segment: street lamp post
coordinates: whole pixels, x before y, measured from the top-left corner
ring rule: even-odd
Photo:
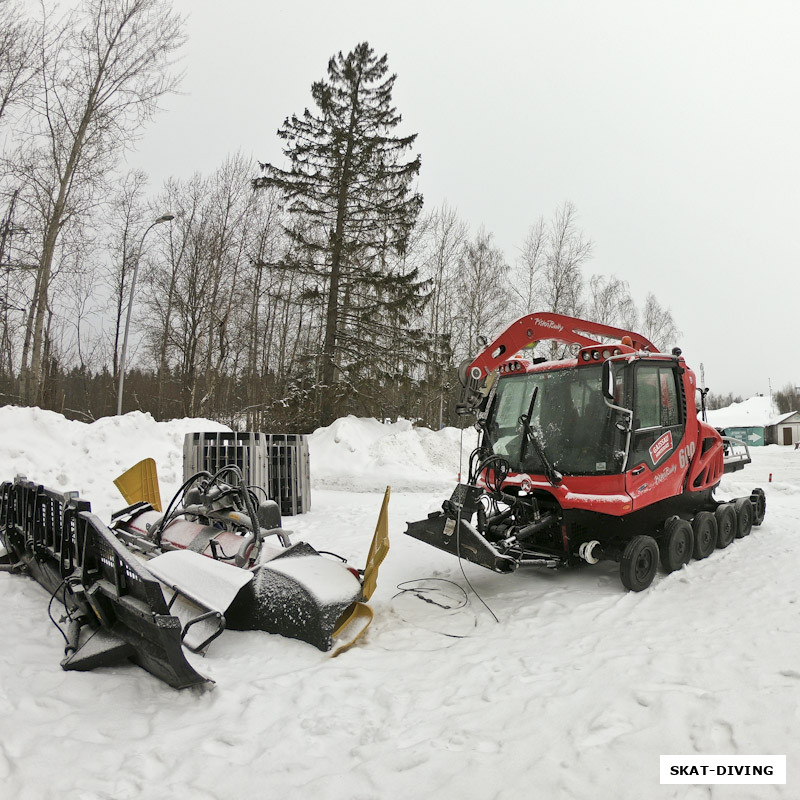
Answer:
[[[117,415],[122,415],[122,405],[125,370],[125,366],[128,338],[136,283],[138,272],[139,262],[141,258],[145,238],[147,234],[152,228],[161,223],[170,221],[175,218],[173,214],[164,214],[154,221],[144,232],[140,241],[131,282],[123,340],[122,348],[119,365],[119,375],[117,405]]]

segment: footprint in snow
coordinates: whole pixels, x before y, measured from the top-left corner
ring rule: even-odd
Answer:
[[[605,745],[617,738],[634,730],[634,728],[631,724],[621,721],[594,731],[582,740],[581,747],[592,747]]]
[[[789,678],[800,679],[800,673],[796,670],[790,669],[785,670],[780,670],[779,673],[781,676]]]

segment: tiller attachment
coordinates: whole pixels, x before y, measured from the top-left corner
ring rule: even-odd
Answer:
[[[65,606],[66,631],[58,626],[66,642],[63,669],[87,670],[129,659],[177,689],[207,682],[187,663],[182,647],[201,653],[226,629],[265,631],[304,641],[335,655],[350,647],[364,632],[373,616],[366,602],[374,591],[378,567],[388,551],[387,489],[364,573],[323,555],[306,543],[290,543],[288,531],[282,530],[278,505],[270,500],[259,501],[236,467],[225,467],[215,474],[201,473],[188,480],[162,513],[151,505],[160,499],[154,462],[136,466],[117,481],[131,505],[114,516],[111,529],[90,513],[89,502],[54,492],[20,478],[0,486],[0,571],[25,571]]]
[[[172,500],[165,514],[159,514],[143,501],[115,514],[113,525],[118,537],[133,549],[157,556],[148,562],[148,569],[172,592],[177,614],[189,624],[199,614],[206,616],[185,642],[189,647],[202,648],[214,638],[212,628],[214,612],[225,621],[225,627],[237,630],[260,630],[306,641],[324,651],[350,645],[366,627],[345,624],[366,616],[359,608],[375,586],[362,588],[362,573],[340,561],[321,555],[308,543],[290,543],[289,533],[282,528],[278,505],[269,499],[258,502],[244,482],[237,467],[229,466],[212,475],[202,472],[190,479]],[[385,520],[388,488],[382,511],[383,535],[373,541],[367,572],[373,585],[377,568],[388,545]],[[373,554],[377,540],[383,547],[380,558]],[[125,495],[129,501],[138,499],[135,492]],[[143,487],[152,482],[136,481]]]

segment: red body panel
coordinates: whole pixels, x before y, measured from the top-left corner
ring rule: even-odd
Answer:
[[[545,491],[552,495],[563,509],[580,509],[618,516],[630,513],[633,509],[631,497],[625,492],[625,474],[596,476],[566,476],[560,485],[554,486],[542,476],[511,473],[504,483],[505,487],[519,487],[524,480],[531,484],[531,490]],[[483,481],[478,481],[483,486]]]

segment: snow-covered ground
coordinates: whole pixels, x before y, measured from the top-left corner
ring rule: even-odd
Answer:
[[[504,577],[465,563],[467,577],[499,621],[471,593],[468,606],[448,611],[395,588],[407,581],[435,578],[466,585],[458,561],[402,534],[406,521],[421,518],[448,495],[458,472],[460,433],[346,418],[311,437],[313,511],[285,522],[301,538],[362,564],[372,535],[385,483],[393,484],[390,514],[391,551],[381,570],[373,605],[376,619],[361,644],[334,660],[306,644],[258,632],[226,632],[203,658],[188,656],[197,669],[217,681],[213,691],[174,691],[134,665],[79,674],[61,671],[62,640],[46,617],[47,595],[34,581],[0,573],[0,797],[18,800],[126,798],[473,798],[714,798],[797,798],[800,743],[800,451],[774,446],[752,450],[754,464],[722,481],[723,496],[745,495],[759,485],[767,491],[767,520],[749,536],[671,575],[659,574],[650,589],[638,595],[623,591],[614,564],[556,573],[525,569]],[[102,518],[123,504],[111,480],[145,455],[155,456],[165,499],[181,484],[183,433],[221,428],[203,419],[158,423],[138,412],[85,425],[48,411],[0,407],[0,481],[20,473],[59,490],[78,489]],[[787,785],[757,786],[659,786],[659,754],[787,754]],[[441,581],[439,599],[458,605],[459,591]],[[463,450],[473,445],[467,430]]]

